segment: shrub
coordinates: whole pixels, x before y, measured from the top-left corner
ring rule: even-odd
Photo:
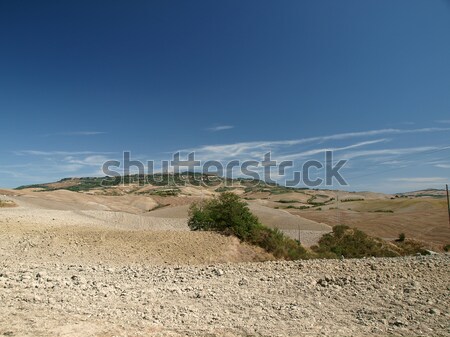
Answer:
[[[424,255],[428,254],[421,243],[413,240],[406,240],[400,241],[398,240],[394,243],[387,242],[381,239],[372,237],[361,231],[344,225],[334,226],[332,233],[325,234],[319,241],[318,245],[310,248],[315,252],[317,257],[328,258],[334,258],[343,256],[347,258],[378,257],[392,257],[399,256],[420,254]]]
[[[398,238],[397,241],[400,242],[404,242],[406,237],[405,233],[400,233]]]
[[[429,255],[430,253],[424,247],[423,243],[413,240],[408,239],[410,240],[401,241],[401,242],[397,241],[394,246],[397,250],[400,255],[414,255],[418,254],[425,255]]]
[[[289,260],[304,258],[307,256],[306,250],[297,242],[288,237],[278,229],[269,228],[261,224],[256,216],[251,213],[246,203],[241,201],[239,197],[235,194],[230,192],[224,192],[219,197],[200,203],[195,203],[190,207],[188,224],[191,230],[199,230],[216,231],[228,235],[233,235],[245,242],[259,246],[271,253],[278,258],[291,259]]]
[[[348,226],[342,225],[333,227],[333,232],[324,235],[319,241],[318,245],[311,248],[317,253],[319,257],[335,258],[343,256],[347,258],[358,258],[376,256],[381,257],[398,256],[399,254],[385,246],[382,240],[371,237],[357,229],[350,229]]]
[[[192,230],[212,230],[234,235],[243,240],[245,240],[251,232],[251,228],[259,224],[257,217],[252,214],[249,210],[246,203],[242,202],[236,194],[229,192],[224,192],[217,198],[207,201],[202,204],[193,204],[190,209],[190,218],[188,224]]]

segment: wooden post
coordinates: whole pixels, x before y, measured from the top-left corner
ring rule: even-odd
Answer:
[[[336,225],[340,225],[341,224],[340,221],[341,221],[339,205],[339,193],[337,190],[336,195],[336,216],[337,214],[336,219]]]
[[[450,224],[450,202],[449,195],[448,184],[446,184],[446,188],[447,204],[448,211],[449,221],[449,226]]]

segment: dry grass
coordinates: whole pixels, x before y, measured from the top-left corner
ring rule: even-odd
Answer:
[[[18,205],[11,200],[0,200],[0,208],[4,208],[15,207]]]
[[[332,226],[340,224],[345,224],[362,230],[370,235],[390,240],[396,239],[401,232],[405,233],[407,238],[418,240],[426,243],[428,247],[438,250],[450,242],[450,227],[448,224],[448,216],[446,208],[445,201],[437,199],[425,198],[416,198],[414,199],[390,200],[381,200],[377,199],[358,202],[350,202],[339,205],[340,209],[326,209],[320,212],[309,210],[291,210],[292,213],[311,220],[325,223]],[[392,210],[392,213],[386,212],[375,212],[378,210]]]

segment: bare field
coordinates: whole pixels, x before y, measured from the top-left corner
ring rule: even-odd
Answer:
[[[187,223],[188,208],[191,203],[214,193],[201,193],[194,187],[190,195],[164,197],[132,194],[116,196],[101,194],[64,191],[42,192],[5,190],[0,200],[12,200],[17,207],[0,208],[0,334],[6,336],[82,336],[101,337],[124,336],[348,336],[427,336],[431,335],[450,336],[449,316],[447,310],[449,263],[447,255],[410,258],[279,262],[260,248],[241,243],[235,238],[208,232],[190,232]],[[346,214],[360,215],[368,233],[380,233],[381,225],[374,229],[367,220],[371,216],[385,227],[388,234],[396,222],[410,220],[411,233],[420,233],[416,215],[441,217],[441,203],[432,201],[428,204],[406,200],[392,203],[386,198],[346,203],[352,210],[297,210],[275,209],[279,195],[264,199],[249,200],[249,208],[266,224],[280,229],[306,246],[312,245],[338,221],[346,220]],[[437,233],[423,233],[430,240],[448,234],[437,225]],[[391,207],[394,213],[373,213],[380,208]],[[317,200],[327,200],[328,196],[318,196]]]
[[[0,251],[2,259],[14,261],[19,255],[23,261],[31,261],[42,258],[46,261],[64,261],[74,263],[109,263],[186,264],[237,262],[269,260],[273,258],[259,248],[240,243],[238,239],[208,232],[191,232],[187,226],[187,218],[155,217],[150,212],[146,211],[147,206],[156,205],[152,198],[137,196],[117,197],[94,196],[68,191],[56,191],[54,192],[38,192],[12,197],[19,207],[4,209],[0,212]],[[122,211],[126,209],[135,213]]]
[[[315,210],[291,210],[289,212],[314,221],[327,223],[332,226],[339,224],[346,224],[361,229],[370,235],[388,239],[396,239],[400,233],[405,233],[407,238],[411,238],[425,242],[431,247],[435,249],[442,249],[442,246],[450,243],[450,226],[448,222],[448,215],[445,201],[440,199],[424,198],[416,198],[418,199],[380,200],[370,200],[339,203],[339,208],[329,207],[323,209],[319,211]]]

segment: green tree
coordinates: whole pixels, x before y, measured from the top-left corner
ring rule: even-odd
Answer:
[[[247,240],[254,227],[259,225],[258,218],[251,213],[246,203],[241,201],[239,197],[235,194],[230,192],[224,192],[219,197],[201,203],[192,205],[189,214],[190,216],[188,224],[192,230],[212,230],[234,235],[243,240]]]
[[[190,207],[188,224],[191,230],[200,230],[215,231],[229,235],[233,235],[248,243],[260,246],[278,258],[293,259],[305,258],[307,254],[305,249],[297,242],[284,235],[280,230],[269,228],[261,224],[256,216],[251,213],[246,203],[240,200],[239,196],[231,192],[224,192],[219,197],[199,203],[195,203]]]

